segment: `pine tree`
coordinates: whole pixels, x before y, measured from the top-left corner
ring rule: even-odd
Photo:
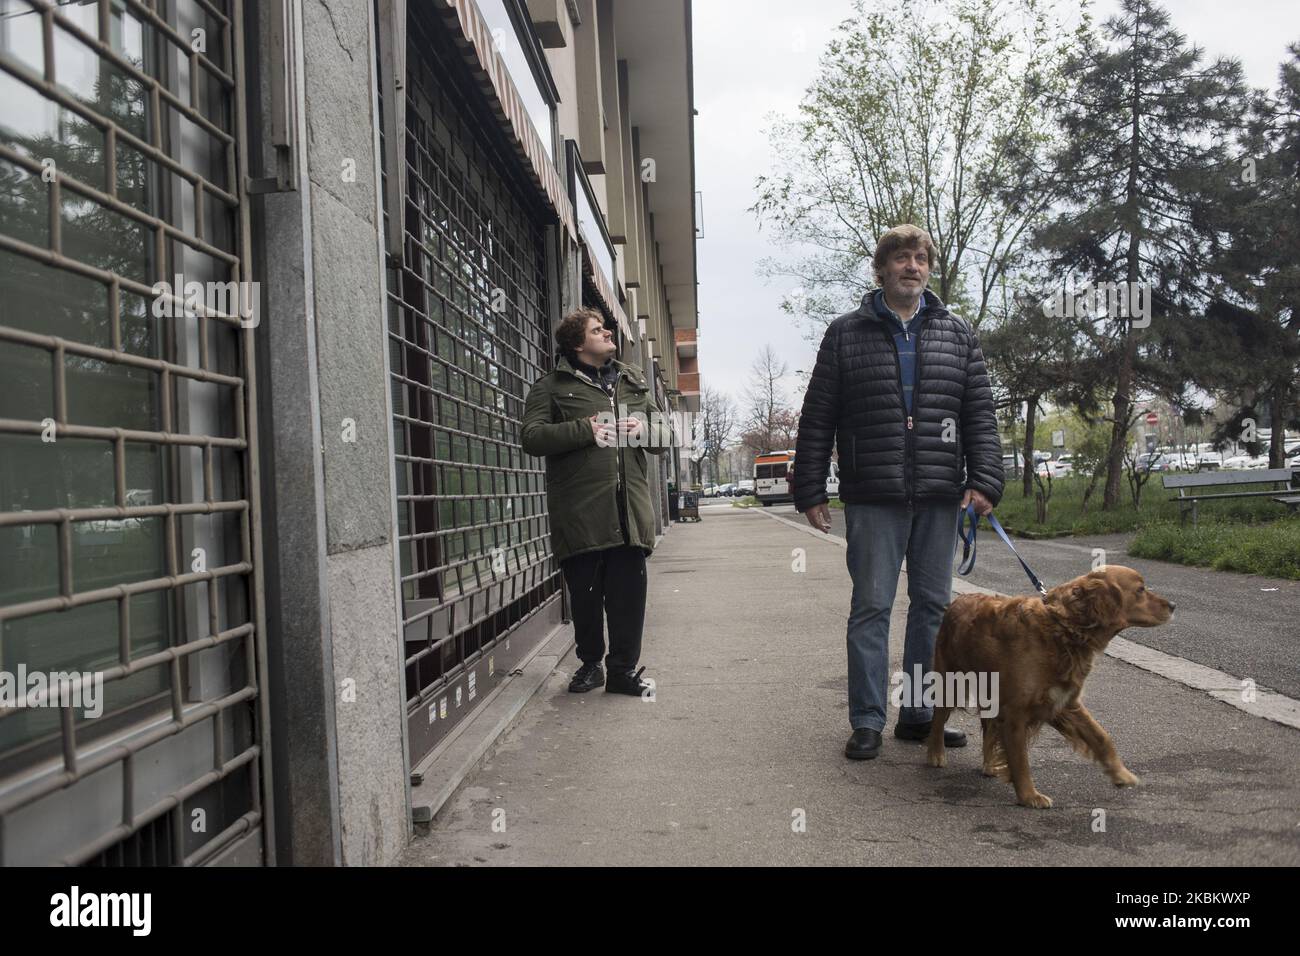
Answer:
[[[1223,343],[1221,349],[1236,360],[1215,365],[1216,376],[1205,385],[1221,389],[1235,400],[1235,412],[1219,436],[1239,438],[1244,420],[1257,418],[1257,401],[1266,404],[1271,432],[1269,456],[1271,468],[1285,467],[1284,429],[1300,423],[1300,150],[1300,42],[1289,46],[1289,58],[1281,64],[1276,95],[1261,91],[1255,95],[1232,172],[1218,182],[1219,192],[1213,211],[1215,298],[1207,315],[1218,325],[1207,331],[1207,338]]]
[[[1062,206],[1035,235],[1036,246],[1047,255],[1054,288],[1067,290],[1073,277],[1093,284],[1117,282],[1124,291],[1149,288],[1150,323],[1133,324],[1132,307],[1098,309],[1085,333],[1098,358],[1091,366],[1105,371],[1107,389],[1113,387],[1110,443],[1103,508],[1115,508],[1121,496],[1125,447],[1135,416],[1134,397],[1147,390],[1181,402],[1192,374],[1187,317],[1202,309],[1206,297],[1204,271],[1210,245],[1205,224],[1212,176],[1222,176],[1232,161],[1228,150],[1241,114],[1245,93],[1238,61],[1220,59],[1202,66],[1202,53],[1171,26],[1168,14],[1152,0],[1122,0],[1122,12],[1101,26],[1101,41],[1066,65],[1070,91],[1055,104],[1063,142],[1049,177]]]

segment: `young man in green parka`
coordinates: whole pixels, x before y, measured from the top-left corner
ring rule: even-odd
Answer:
[[[617,347],[599,312],[584,307],[566,316],[555,332],[559,354],[554,369],[536,381],[528,395],[521,431],[521,447],[526,454],[545,458],[548,506],[553,549],[569,591],[579,666],[568,688],[576,694],[604,686],[607,692],[640,696],[653,686],[641,678],[640,657],[646,600],[646,558],[654,548],[655,524],[649,486],[650,454],[659,454],[671,447],[671,429],[640,369],[614,359]],[[609,651],[606,659],[603,618],[609,622]]]

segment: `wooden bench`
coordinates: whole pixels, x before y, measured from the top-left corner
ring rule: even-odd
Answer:
[[[1269,496],[1293,509],[1300,507],[1300,494],[1278,494],[1292,489],[1293,475],[1291,468],[1278,469],[1231,471],[1217,471],[1210,473],[1173,474],[1161,476],[1164,489],[1178,489],[1178,495],[1170,499],[1180,502],[1180,522],[1184,522],[1190,510],[1193,526],[1197,525],[1197,505],[1200,500]],[[1197,494],[1194,489],[1216,486],[1240,486],[1254,484],[1271,484],[1276,486],[1267,490],[1235,491]],[[1193,489],[1189,495],[1188,489]]]

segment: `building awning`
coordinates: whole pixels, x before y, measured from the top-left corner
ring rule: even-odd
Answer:
[[[625,341],[637,341],[617,294],[608,281],[598,263],[594,262],[586,242],[580,241],[583,278],[591,283],[602,303],[614,317]]]
[[[494,104],[496,117],[508,133],[531,180],[549,202],[563,226],[572,234],[576,235],[574,211],[559,174],[541,139],[533,126],[523,102],[499,54],[494,48],[492,33],[473,0],[432,0],[441,10],[445,21],[459,32],[458,44],[467,48],[469,66],[489,101]]]

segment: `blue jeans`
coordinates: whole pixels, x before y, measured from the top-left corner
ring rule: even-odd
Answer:
[[[909,606],[907,616],[903,668],[909,677],[918,662],[923,673],[931,668],[937,632],[950,599],[959,505],[955,502],[918,502],[912,509],[903,504],[846,504],[847,564],[853,583],[852,601],[847,630],[849,720],[852,727],[884,731],[889,687],[889,626],[902,560],[907,557]],[[930,721],[932,708],[902,707],[898,721],[905,723]]]

